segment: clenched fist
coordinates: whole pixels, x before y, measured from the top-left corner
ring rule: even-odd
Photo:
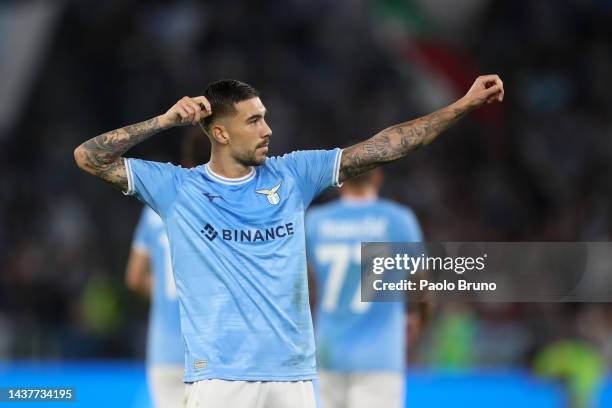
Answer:
[[[480,76],[477,78],[472,86],[463,98],[470,106],[476,108],[486,103],[489,104],[497,101],[499,102],[503,101],[504,93],[503,83],[498,75],[492,74],[494,75],[488,75]]]
[[[210,103],[204,96],[190,97],[186,96],[182,98],[165,113],[160,118],[162,126],[166,128],[177,126],[196,125],[204,118],[212,114]]]

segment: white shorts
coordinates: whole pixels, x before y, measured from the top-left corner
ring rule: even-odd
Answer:
[[[404,408],[404,377],[401,373],[379,372],[341,373],[326,371],[319,371],[318,377],[322,408]]]
[[[175,408],[179,406],[183,400],[184,392],[184,385],[183,380],[184,369],[183,365],[150,365],[147,370],[148,383],[154,407],[159,408]]]
[[[285,382],[279,381],[232,381],[214,379],[210,380],[204,380],[186,384],[183,408],[312,408],[316,408],[313,384],[311,380]]]

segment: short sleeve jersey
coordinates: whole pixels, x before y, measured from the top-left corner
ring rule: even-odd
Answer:
[[[298,151],[279,157],[272,157],[240,179],[228,179],[215,174],[207,164],[188,170],[174,165],[126,158],[128,178],[128,194],[134,195],[155,210],[163,221],[167,231],[180,308],[182,334],[185,347],[185,382],[207,379],[262,381],[292,381],[314,378],[316,370],[315,345],[308,299],[304,221],[305,210],[313,199],[327,187],[338,184],[341,149],[325,151]]]

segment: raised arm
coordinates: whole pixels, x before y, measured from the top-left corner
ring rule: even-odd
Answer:
[[[400,159],[412,151],[431,142],[445,130],[453,125],[468,113],[486,103],[501,102],[504,96],[503,82],[496,74],[478,77],[466,95],[454,103],[444,108],[423,117],[386,128],[371,138],[343,150],[340,166],[339,182],[341,182],[368,171],[380,165]]]
[[[211,114],[210,103],[202,96],[191,98],[186,96],[180,100],[165,113],[149,120],[108,132],[95,137],[85,142],[76,148],[74,152],[75,161],[81,169],[109,183],[125,192],[128,186],[126,170],[122,156],[129,149],[153,135],[163,130],[176,126],[195,125],[202,119]]]

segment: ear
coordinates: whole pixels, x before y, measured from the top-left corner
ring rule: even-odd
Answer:
[[[229,142],[229,134],[227,131],[226,127],[222,124],[215,124],[211,126],[211,137],[217,142],[223,145],[227,145]]]

